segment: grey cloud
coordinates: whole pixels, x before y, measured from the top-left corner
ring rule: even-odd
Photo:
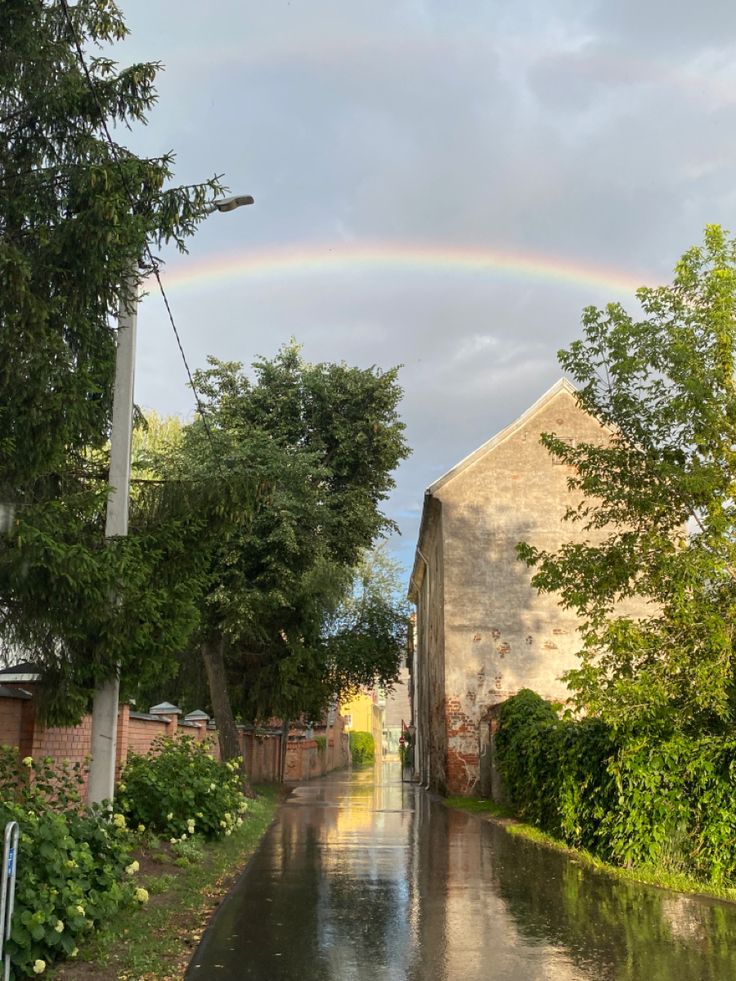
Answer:
[[[650,55],[667,52],[674,56],[690,52],[699,47],[719,47],[733,43],[736,32],[736,6],[729,0],[711,0],[698,4],[682,0],[618,0],[614,3],[604,0],[600,0],[593,17],[597,30],[611,41]]]
[[[733,49],[736,39],[736,8],[734,4],[576,0],[503,2],[426,0],[215,3],[210,12],[186,0],[176,6],[128,0],[131,57],[162,58],[168,65],[150,127],[131,142],[146,153],[177,148],[177,178],[193,181],[220,170],[233,188],[255,194],[256,207],[207,221],[192,244],[191,263],[217,254],[349,242],[518,251],[666,280],[678,255],[697,240],[706,221],[730,223],[736,201],[732,172],[736,148]],[[423,274],[386,268],[343,273],[252,277],[171,297],[191,364],[201,365],[207,353],[248,363],[258,354],[271,355],[291,334],[303,341],[310,360],[344,359],[362,365],[403,363],[404,415],[415,454],[402,466],[390,507],[406,531],[397,549],[407,559],[425,486],[521,412],[559,376],[554,353],[575,337],[583,305],[628,297],[610,287],[437,270]],[[171,333],[155,296],[141,310],[138,401],[169,411],[189,411],[192,405]]]

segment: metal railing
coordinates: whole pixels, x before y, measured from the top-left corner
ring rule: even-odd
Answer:
[[[5,826],[2,872],[0,883],[0,962],[4,967],[3,977],[5,981],[9,981],[10,973],[10,957],[7,953],[3,956],[6,942],[10,937],[15,896],[15,889],[19,831],[18,822],[12,821]]]

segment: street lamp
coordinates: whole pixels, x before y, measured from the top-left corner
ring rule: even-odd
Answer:
[[[118,326],[110,451],[109,492],[107,507],[105,533],[106,538],[127,536],[131,456],[135,352],[138,295],[137,259],[128,278],[129,296],[121,298]],[[91,758],[89,770],[88,799],[92,803],[113,799],[115,775],[119,689],[119,679],[117,675],[96,690],[93,701],[91,735]],[[238,195],[215,200],[206,210],[207,215],[215,211],[228,212],[255,202],[251,195]]]
[[[217,211],[225,213],[236,209],[242,206],[254,204],[254,198],[250,195],[238,195],[223,198],[213,202],[206,211],[209,214]]]

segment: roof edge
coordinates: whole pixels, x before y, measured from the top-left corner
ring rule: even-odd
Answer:
[[[407,593],[407,599],[416,605],[419,593],[428,563],[422,552],[423,541],[425,530],[428,520],[429,504],[431,496],[430,491],[426,490],[423,499],[422,512],[415,550],[414,561],[410,575]]]
[[[479,459],[509,437],[524,425],[556,396],[562,392],[566,392],[574,397],[578,391],[567,378],[562,377],[541,396],[515,420],[465,457],[428,487],[424,497],[432,496],[445,485],[472,465]]]

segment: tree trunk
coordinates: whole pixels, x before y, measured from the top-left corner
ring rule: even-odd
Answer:
[[[247,778],[244,761],[242,757],[238,734],[233,715],[227,688],[224,660],[224,637],[208,638],[200,645],[206,672],[217,729],[221,760],[225,761],[241,757],[241,770],[244,793],[251,798],[255,796]]]

